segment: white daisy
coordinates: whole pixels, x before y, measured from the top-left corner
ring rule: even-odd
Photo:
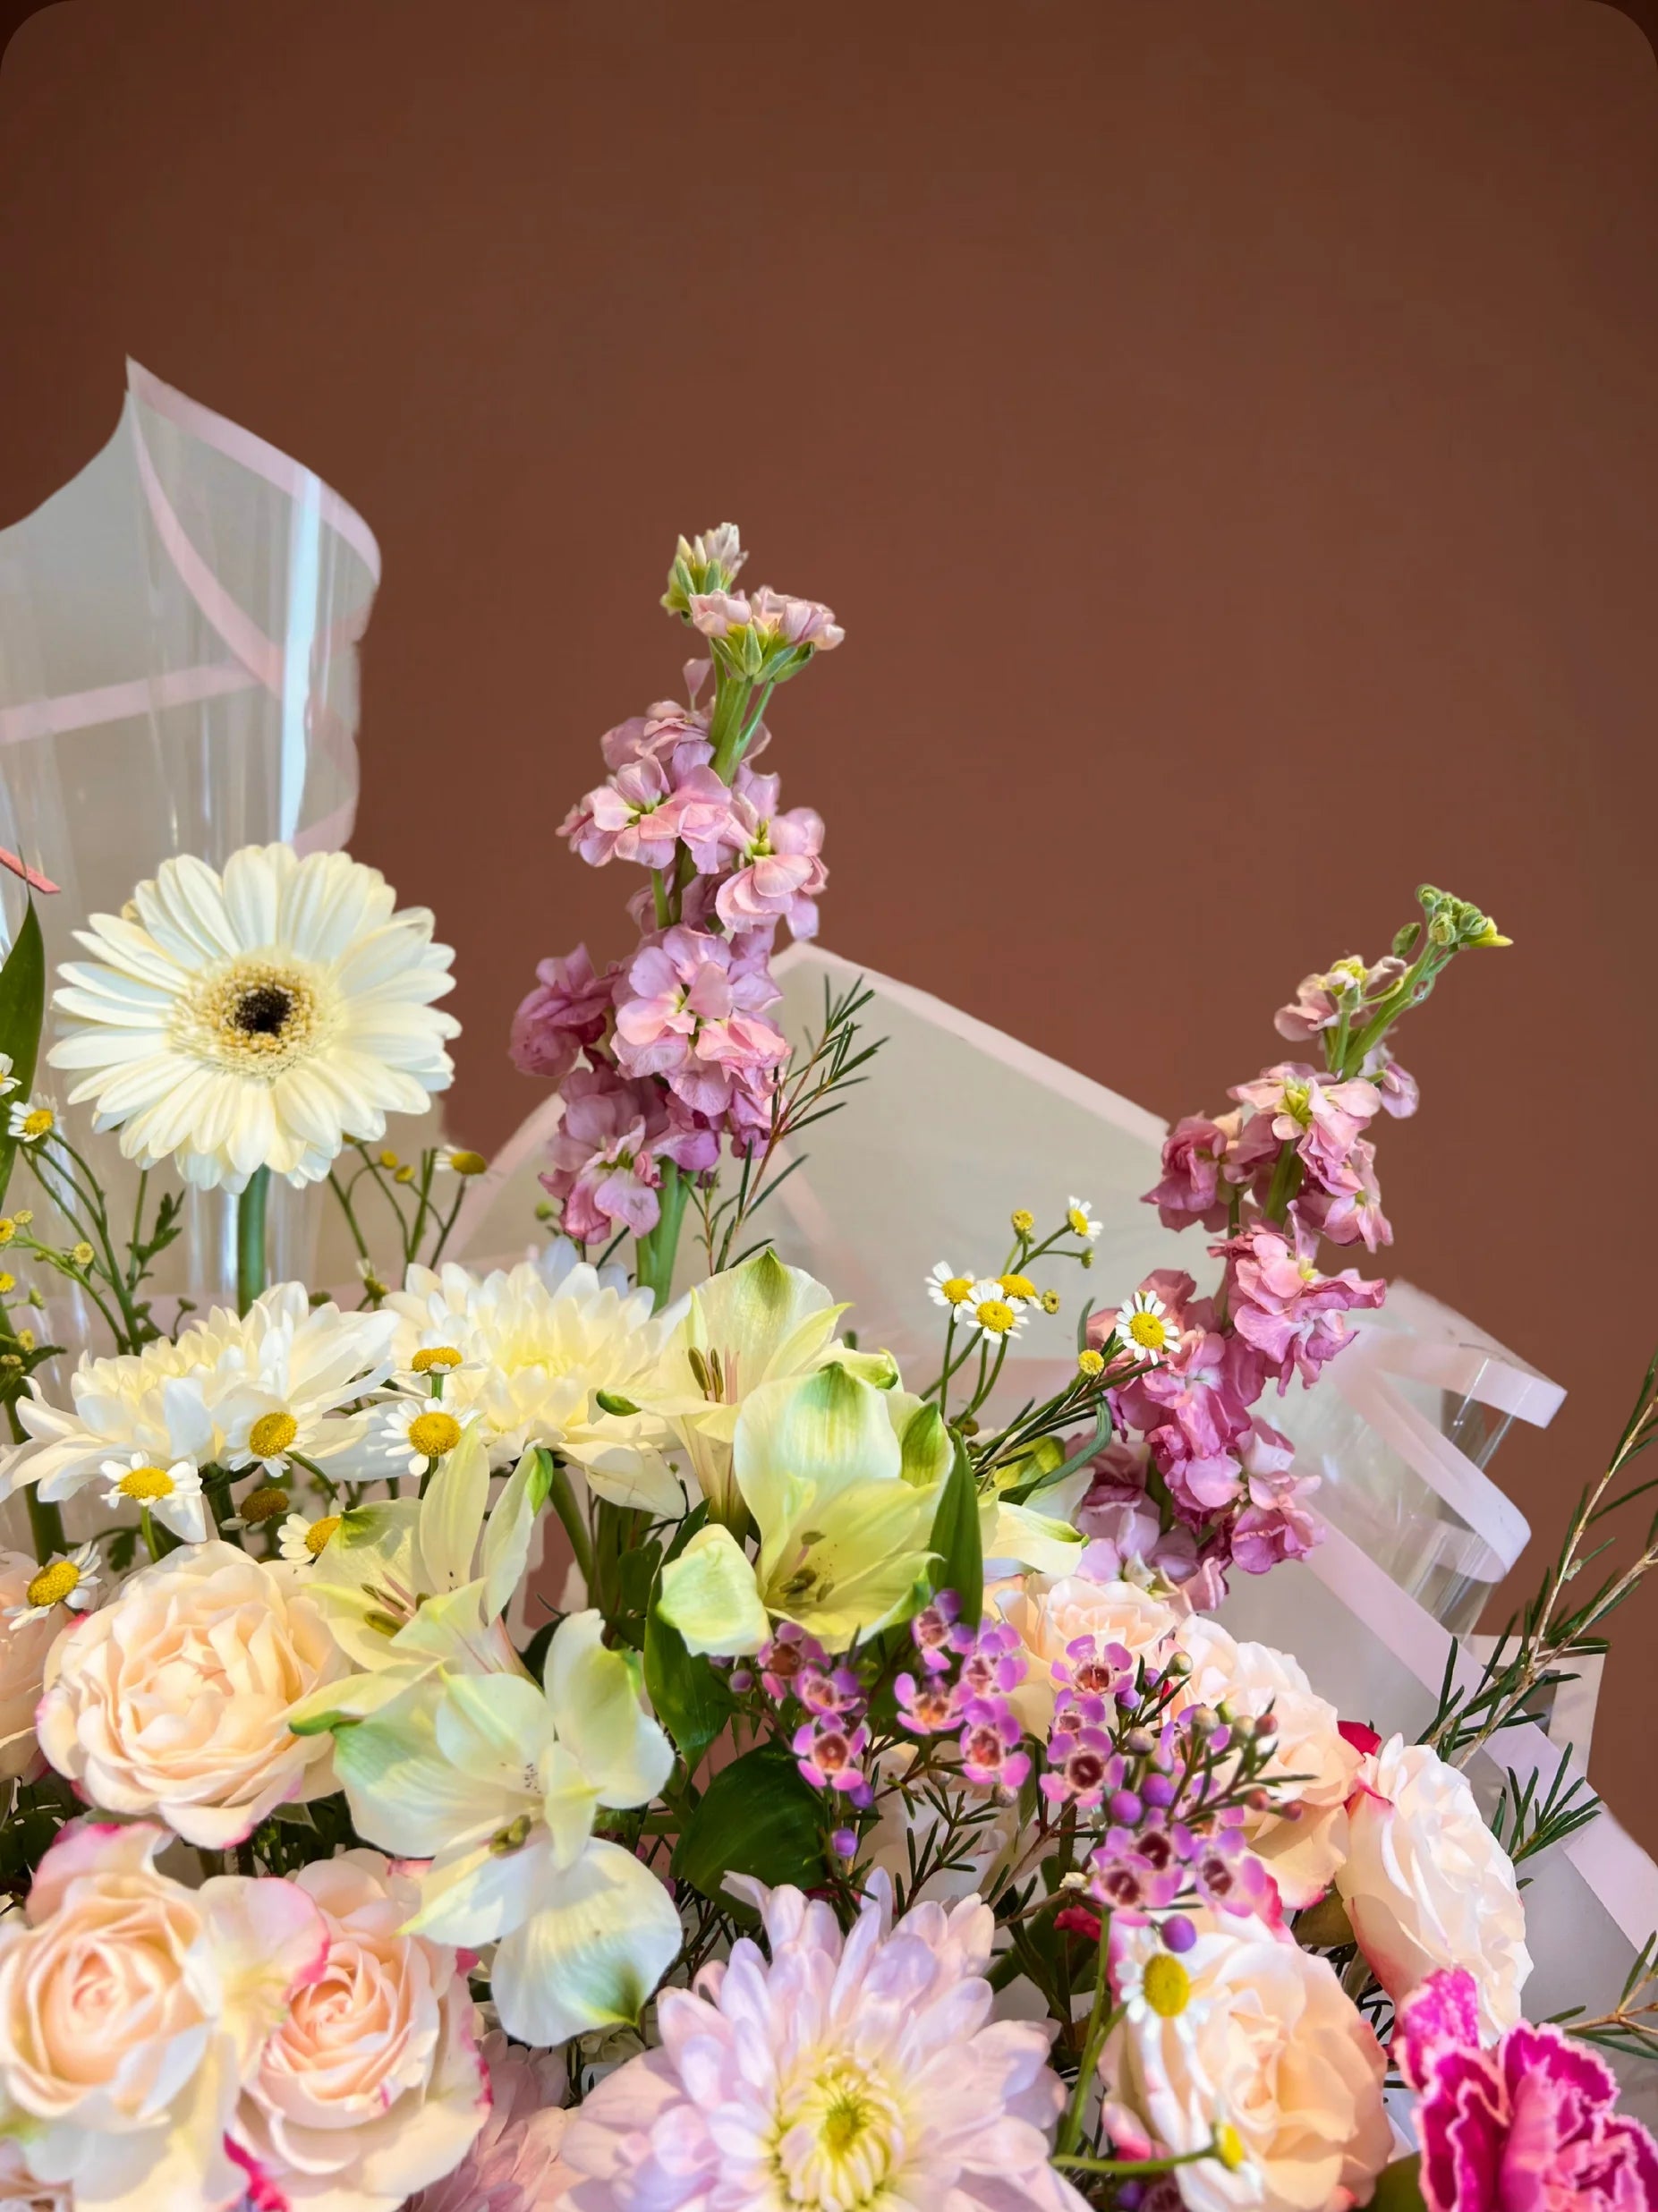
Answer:
[[[56,1555],[32,1578],[26,1587],[24,1604],[5,1609],[4,1619],[14,1627],[42,1619],[61,1604],[73,1612],[84,1612],[92,1605],[99,1574],[96,1545],[87,1542],[68,1556]]]
[[[291,1564],[307,1566],[313,1564],[340,1525],[340,1515],[329,1515],[313,1520],[298,1512],[293,1512],[284,1520],[279,1536],[280,1558]]]
[[[1119,1346],[1137,1361],[1161,1364],[1178,1344],[1179,1329],[1169,1307],[1157,1294],[1141,1289],[1114,1316],[1114,1331]]]
[[[470,1422],[459,1418],[440,1402],[428,1396],[398,1400],[389,1408],[378,1429],[377,1441],[384,1456],[412,1472],[423,1472],[429,1464],[449,1454],[460,1442]]]
[[[13,1074],[13,1062],[11,1054],[0,1051],[0,1097],[4,1097],[18,1087],[16,1079]]]
[[[1071,1231],[1086,1241],[1092,1242],[1101,1234],[1102,1223],[1093,1215],[1090,1203],[1072,1195],[1067,1199],[1067,1223]]]
[[[15,1101],[8,1109],[7,1129],[12,1139],[28,1144],[37,1144],[54,1131],[56,1117],[50,1106],[40,1101]]]
[[[104,1501],[106,1507],[115,1508],[136,1503],[186,1543],[200,1544],[207,1539],[208,1529],[200,1472],[187,1460],[179,1460],[168,1468],[146,1462],[141,1454],[134,1453],[124,1459],[105,1460],[102,1470],[111,1482]]]
[[[174,1155],[187,1181],[238,1191],[263,1167],[302,1185],[322,1178],[350,1132],[370,1144],[383,1137],[387,1111],[421,1113],[454,1073],[445,1045],[459,1025],[430,1003],[452,989],[450,949],[432,942],[433,916],[424,908],[394,912],[395,894],[378,872],[336,853],[300,857],[286,845],[242,847],[219,873],[192,855],[166,860],[134,893],[129,918],[98,915],[79,938],[95,961],[65,964],[53,1005],[69,1020],[48,1058],[54,1067],[88,1071],[70,1093],[70,1103],[93,1102],[99,1128],[120,1128],[122,1153],[149,1166]]]
[[[941,1261],[934,1266],[926,1280],[929,1296],[940,1307],[953,1311],[962,1306],[970,1296],[974,1287],[974,1278],[957,1274],[946,1262]]]
[[[367,1415],[344,1415],[340,1409],[377,1389],[390,1374],[394,1317],[371,1311],[343,1314],[330,1304],[311,1309],[303,1285],[287,1282],[264,1292],[242,1317],[217,1308],[172,1340],[160,1340],[134,1355],[81,1358],[70,1376],[71,1411],[48,1403],[38,1376],[16,1408],[30,1440],[0,1457],[0,1494],[9,1494],[23,1480],[36,1481],[48,1502],[68,1497],[98,1476],[110,1458],[171,1470],[175,1465],[280,1468],[290,1452],[327,1462],[353,1451],[370,1425]]]
[[[1028,1309],[1021,1300],[1009,1297],[997,1279],[982,1279],[972,1285],[969,1294],[957,1309],[957,1319],[992,1339],[1004,1340],[1018,1335],[1025,1327]]]

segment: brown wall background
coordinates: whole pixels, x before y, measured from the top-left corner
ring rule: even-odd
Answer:
[[[487,1149],[536,1099],[503,1056],[506,1019],[540,953],[622,943],[621,883],[570,862],[551,834],[608,724],[673,688],[682,641],[651,606],[675,532],[735,515],[766,579],[832,601],[850,639],[777,716],[788,795],[829,817],[827,943],[942,994],[1168,1114],[1210,1105],[1277,1051],[1269,1016],[1302,973],[1352,949],[1380,951],[1424,877],[1480,899],[1518,947],[1460,968],[1408,1034],[1425,1109],[1385,1140],[1397,1265],[1570,1385],[1553,1433],[1509,1443],[1496,1464],[1546,1544],[1615,1434],[1653,1342],[1654,591],[1658,575],[1658,70],[1635,24],[1590,0],[1215,0],[777,7],[286,0],[69,0],[23,26],[0,78],[0,515],[19,516],[81,465],[114,425],[124,353],[306,459],[371,519],[387,573],[366,649],[361,854],[440,914],[463,974],[456,1130]],[[1658,1844],[1658,1776],[1645,1753],[1658,1589],[1622,1620],[1594,1768],[1625,1817]]]

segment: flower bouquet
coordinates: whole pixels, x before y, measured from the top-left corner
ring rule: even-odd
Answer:
[[[1102,1309],[1086,1297],[1101,1230],[1080,1163],[1031,1162],[1034,1202],[907,1288],[936,1323],[933,1357],[903,1373],[821,1284],[772,1249],[768,1202],[872,1065],[864,991],[830,991],[813,1035],[785,1036],[770,963],[778,932],[809,938],[826,881],[822,823],[762,768],[775,694],[843,642],[826,606],[738,584],[745,557],[729,525],[677,548],[664,605],[696,640],[685,692],[605,734],[605,775],[562,825],[582,860],[634,870],[633,951],[547,960],[513,1027],[513,1055],[560,1095],[539,1235],[520,1263],[479,1275],[445,1256],[478,1156],[439,1144],[404,1158],[387,1136],[449,1082],[448,951],[370,868],[278,845],[163,864],[119,915],[92,915],[52,995],[56,1033],[38,1071],[48,980],[31,911],[0,974],[5,1089],[0,1391],[14,1435],[0,1476],[28,1510],[30,1548],[0,1558],[7,1912],[0,1921],[0,2204],[349,2212],[685,2212],[1319,2208],[1646,2205],[1658,2191],[1658,2146],[1623,2112],[1604,2056],[1658,2050],[1650,1944],[1626,1982],[1553,2022],[1521,2018],[1529,1960],[1520,1868],[1596,1815],[1568,1769],[1476,1799],[1467,1765],[1569,1672],[1658,1551],[1580,1583],[1590,1532],[1645,1490],[1625,1472],[1658,1428],[1655,1374],[1527,1611],[1480,1674],[1455,1673],[1416,1741],[1321,1697],[1291,1652],[1235,1638],[1215,1616],[1231,1578],[1266,1576],[1321,1541],[1312,1484],[1270,1410],[1341,1357],[1385,1286],[1339,1260],[1391,1243],[1376,1175],[1376,1133],[1418,1103],[1393,1038],[1462,953],[1507,942],[1475,906],[1432,888],[1385,956],[1307,977],[1276,1023],[1294,1051],[1171,1132],[1151,1205],[1202,1240],[1216,1287],[1167,1268]],[[178,1226],[181,1183],[236,1199],[237,1306],[159,1316],[152,1273]],[[329,1187],[360,1264],[348,1290],[267,1279],[271,1178]],[[58,1279],[100,1317],[74,1363],[36,1328]],[[1042,1396],[1009,1391],[1010,1347],[1048,1331],[1061,1380]],[[109,1137],[140,1172],[133,1215],[117,1220],[100,1164]]]

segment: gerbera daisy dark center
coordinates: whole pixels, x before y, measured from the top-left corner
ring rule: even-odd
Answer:
[[[279,1036],[292,1012],[293,1002],[292,992],[279,985],[264,983],[242,992],[231,1014],[232,1025],[249,1035]]]

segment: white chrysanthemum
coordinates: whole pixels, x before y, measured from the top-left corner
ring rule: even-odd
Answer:
[[[67,1556],[56,1555],[36,1574],[27,1586],[24,1604],[8,1608],[4,1618],[15,1628],[41,1619],[60,1605],[78,1613],[91,1607],[99,1576],[97,1546],[89,1541]]]
[[[110,1485],[105,1495],[105,1506],[116,1510],[137,1503],[185,1543],[200,1544],[207,1539],[208,1525],[200,1477],[195,1467],[182,1459],[168,1468],[147,1463],[140,1453],[105,1461],[102,1470]]]
[[[1021,1298],[1008,1294],[999,1279],[983,1279],[973,1284],[967,1297],[957,1308],[957,1319],[993,1340],[1004,1340],[1022,1333],[1028,1312]]]
[[[936,1305],[953,1313],[958,1310],[970,1297],[974,1288],[974,1277],[957,1274],[945,1261],[940,1261],[932,1269],[926,1280],[929,1296]]]
[[[95,961],[66,964],[53,1004],[68,1021],[48,1059],[56,1068],[89,1071],[70,1093],[71,1103],[92,1102],[99,1128],[120,1128],[122,1153],[151,1166],[173,1155],[191,1183],[240,1191],[261,1167],[300,1185],[321,1178],[350,1135],[372,1144],[383,1135],[388,1111],[420,1113],[454,1074],[445,1044],[460,1025],[431,1003],[452,989],[450,949],[432,942],[433,916],[425,908],[395,912],[395,894],[380,874],[339,853],[299,857],[288,846],[249,847],[230,856],[222,877],[193,855],[170,859],[134,891],[131,918],[98,915],[78,937]]]
[[[663,1419],[639,1410],[678,1313],[653,1316],[651,1295],[580,1262],[563,1239],[542,1265],[529,1261],[479,1280],[459,1265],[410,1269],[404,1289],[389,1298],[387,1311],[396,1317],[395,1365],[406,1371],[418,1350],[438,1345],[459,1349],[464,1362],[445,1379],[441,1408],[463,1422],[476,1415],[484,1423],[492,1465],[506,1466],[532,1443],[552,1446],[581,1464],[597,1493],[618,1502],[678,1513],[684,1497],[660,1455],[670,1436]]]
[[[1117,1341],[1134,1359],[1157,1365],[1167,1358],[1178,1342],[1179,1331],[1169,1308],[1158,1295],[1143,1289],[1135,1292],[1130,1301],[1114,1315],[1114,1329]]]
[[[107,1459],[136,1455],[139,1465],[171,1469],[179,1462],[238,1468],[259,1463],[276,1473],[290,1453],[327,1461],[356,1446],[370,1426],[367,1415],[342,1417],[336,1409],[378,1387],[390,1372],[394,1319],[382,1313],[342,1313],[329,1304],[311,1310],[303,1286],[289,1282],[264,1292],[243,1317],[217,1308],[174,1340],[161,1340],[135,1355],[81,1358],[70,1379],[72,1411],[49,1405],[36,1377],[17,1409],[30,1439],[0,1459],[0,1495],[34,1481],[48,1501],[68,1497],[101,1473]]]
[[[828,1902],[733,1878],[761,1911],[770,1958],[745,1936],[733,1944],[729,1962],[704,1970],[693,1989],[664,1989],[658,1999],[663,2044],[611,2072],[572,2114],[560,2147],[588,2212],[616,2212],[647,2202],[658,2212],[689,2212],[710,2202],[819,2212],[904,2206],[925,2212],[984,2212],[1020,2205],[1034,2212],[1083,2212],[1082,2199],[1048,2161],[1064,2087],[1046,2063],[1050,2030],[1030,2021],[992,2021],[993,1993],[986,1978],[995,1923],[977,1895],[946,1910],[925,1903],[890,1926],[890,1884],[876,1875],[854,1929],[844,1936]]]

